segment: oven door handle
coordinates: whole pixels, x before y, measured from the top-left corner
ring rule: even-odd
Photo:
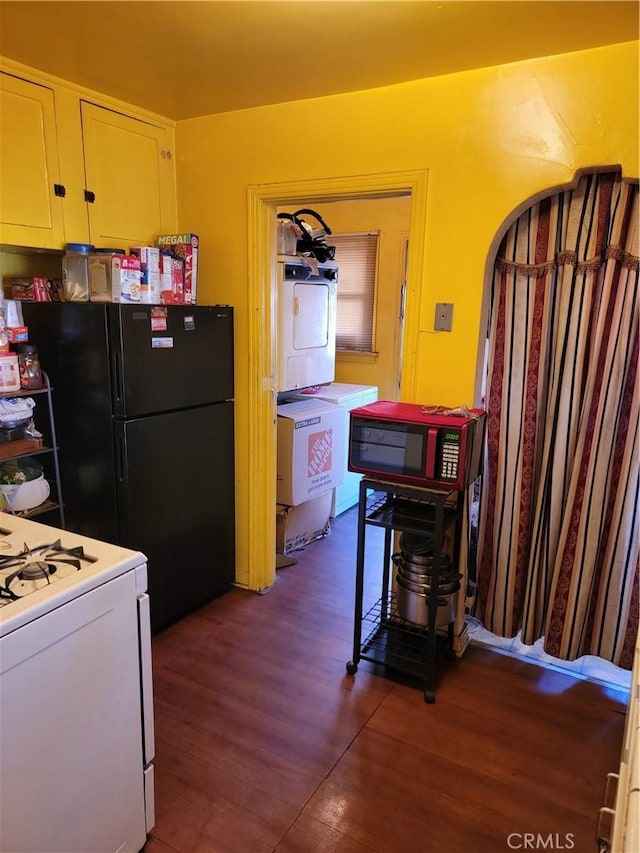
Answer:
[[[139,644],[141,692],[143,730],[144,764],[149,764],[155,756],[155,749],[153,703],[152,668],[150,618],[150,602],[148,593],[138,594]]]

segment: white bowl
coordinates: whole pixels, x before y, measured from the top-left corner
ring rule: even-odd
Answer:
[[[5,499],[7,509],[14,512],[19,512],[31,509],[44,502],[48,497],[50,493],[50,485],[42,473],[40,476],[32,480],[18,484],[0,484],[0,493],[2,493]]]

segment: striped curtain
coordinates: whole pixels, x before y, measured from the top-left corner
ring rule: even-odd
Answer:
[[[569,661],[586,654],[596,655],[630,669],[638,626],[639,596],[638,491],[639,487],[638,302],[638,183],[623,181],[618,172],[584,175],[575,188],[545,199],[527,210],[510,228],[501,245],[495,265],[491,309],[487,387],[487,452],[479,525],[477,614],[491,632],[511,638],[521,631],[522,642],[531,644],[544,635],[544,651]]]

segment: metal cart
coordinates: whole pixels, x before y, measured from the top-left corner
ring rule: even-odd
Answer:
[[[436,630],[439,602],[438,580],[440,571],[442,545],[446,531],[453,526],[453,564],[458,565],[464,492],[431,490],[381,481],[365,477],[360,484],[358,522],[353,657],[346,665],[348,674],[355,674],[360,660],[366,660],[423,679],[425,701],[432,704],[435,700],[436,665],[439,651],[443,650],[447,658],[453,659],[453,621],[442,631]],[[433,556],[427,625],[423,627],[400,617],[391,583],[392,539],[394,531],[430,535],[433,542]],[[384,529],[383,567],[380,599],[363,614],[366,531],[370,524]]]

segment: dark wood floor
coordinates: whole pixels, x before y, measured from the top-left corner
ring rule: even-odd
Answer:
[[[345,663],[351,658],[356,517],[353,509],[336,520],[329,536],[298,553],[298,564],[279,571],[276,585],[264,596],[235,589],[156,637],[153,642],[156,728],[156,825],[145,848],[146,853],[372,853],[508,853],[529,832],[579,853],[595,851],[595,826],[606,774],[618,765],[625,710],[625,695],[485,649],[470,646],[461,660],[443,665],[435,705],[425,704],[421,685],[393,680],[362,661],[355,677],[346,675]],[[369,576],[377,575],[376,542],[368,540]],[[375,577],[371,577],[370,596],[377,590]]]

